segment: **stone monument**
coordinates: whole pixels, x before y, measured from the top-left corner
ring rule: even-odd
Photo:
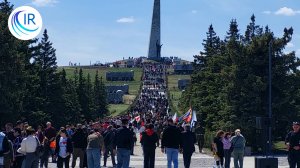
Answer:
[[[160,39],[160,0],[154,0],[154,4],[152,20],[151,31],[150,38],[148,55],[148,59],[159,61],[161,60],[161,49],[162,45]]]

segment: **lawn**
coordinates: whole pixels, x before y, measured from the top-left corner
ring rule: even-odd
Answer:
[[[83,73],[86,78],[89,73],[91,77],[91,81],[93,82],[96,74],[97,69],[100,77],[102,77],[105,84],[106,85],[119,85],[128,84],[129,86],[129,95],[124,95],[123,100],[124,98],[124,104],[110,104],[109,107],[109,111],[111,116],[116,116],[120,114],[125,113],[130,106],[134,100],[138,95],[141,84],[142,70],[142,68],[114,68],[100,67],[102,68],[96,67],[83,67]],[[130,72],[132,69],[134,72],[134,81],[107,81],[106,78],[106,72]],[[66,72],[67,76],[68,79],[72,79],[74,76],[75,67],[59,67],[58,70],[60,71],[64,68]],[[81,67],[78,67],[78,72],[80,68]]]
[[[113,116],[117,116],[126,112],[130,105],[126,104],[110,104],[108,109],[109,109],[110,116],[115,117]]]
[[[82,70],[85,76],[89,73],[91,77],[91,80],[94,81],[95,76],[97,69],[100,77],[102,77],[104,82],[105,82],[105,85],[119,85],[128,84],[129,86],[129,94],[132,95],[137,95],[141,84],[142,68],[86,68]],[[127,72],[131,71],[132,69],[134,72],[134,81],[106,81],[106,72]],[[65,70],[67,75],[67,78],[73,78],[75,69],[74,67],[64,67]],[[62,68],[59,68],[59,70],[62,70]]]
[[[175,112],[179,113],[177,114],[181,114],[184,112],[180,111],[179,112],[178,104],[182,94],[182,91],[178,89],[178,80],[181,79],[190,79],[190,75],[168,75],[168,84],[169,98],[172,105],[170,106],[173,107],[172,111]]]

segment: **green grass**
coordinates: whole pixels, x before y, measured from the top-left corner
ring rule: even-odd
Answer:
[[[141,81],[142,73],[143,73],[142,68],[114,68],[100,67],[102,68],[96,67],[82,67],[84,76],[85,76],[86,78],[89,73],[91,77],[91,81],[94,82],[95,74],[96,76],[96,72],[98,69],[99,77],[99,78],[102,77],[105,84],[106,85],[119,85],[128,84],[129,86],[129,95],[124,95],[123,100],[124,98],[124,104],[109,104],[109,111],[111,116],[116,116],[126,112],[134,100],[137,95],[138,97],[139,90],[141,85]],[[130,72],[132,69],[134,72],[134,81],[107,81],[106,78],[106,72]],[[73,67],[59,67],[58,70],[60,71],[64,68],[66,72],[68,80],[74,78],[74,74],[75,68]],[[81,67],[78,67],[78,73],[80,68]]]
[[[124,113],[128,109],[130,105],[126,104],[110,104],[109,107],[110,116],[114,117]]]
[[[189,79],[191,78],[190,75],[168,75],[168,88],[170,101],[173,105],[173,107],[172,111],[181,114],[184,112],[180,111],[179,112],[178,104],[182,94],[182,91],[178,89],[178,80],[181,79]]]
[[[142,68],[85,68],[84,70],[83,68],[83,73],[86,77],[89,72],[92,81],[93,83],[96,73],[96,72],[98,69],[99,77],[102,77],[105,84],[106,85],[119,85],[128,84],[129,86],[129,94],[132,95],[137,95],[141,84]],[[127,72],[131,71],[132,69],[134,72],[134,81],[106,81],[106,72]],[[75,69],[74,67],[64,67],[65,70],[67,75],[67,78],[70,79],[74,77],[74,73]],[[62,68],[59,68],[59,70],[62,70]],[[79,72],[79,67],[78,70]]]
[[[272,144],[274,145],[274,149],[276,150],[283,151],[287,151],[287,149],[284,141],[276,141]]]

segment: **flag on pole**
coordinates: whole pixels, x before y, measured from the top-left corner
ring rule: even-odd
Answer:
[[[183,120],[187,123],[189,123],[191,121],[192,117],[192,109],[191,107],[185,115],[184,114]]]
[[[185,120],[191,115],[191,110],[190,112],[191,109],[189,110],[182,116],[178,119],[178,122],[182,122],[180,121]]]
[[[177,119],[177,113],[175,113],[172,118],[173,122],[177,122],[178,117]]]
[[[194,110],[192,113],[191,126],[192,129],[195,125],[197,121],[197,118],[196,113]]]

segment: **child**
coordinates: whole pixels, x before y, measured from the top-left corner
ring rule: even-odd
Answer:
[[[50,145],[50,141],[45,137],[42,144],[43,148],[43,153],[41,157],[40,158],[40,168],[44,168],[42,167],[45,166],[45,168],[48,168],[48,159],[50,155],[51,151]]]

